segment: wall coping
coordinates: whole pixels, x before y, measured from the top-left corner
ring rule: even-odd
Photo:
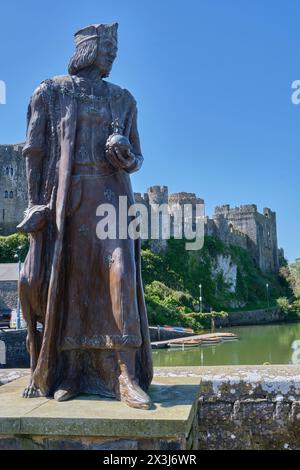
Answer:
[[[242,366],[217,366],[162,368],[157,368],[155,372],[157,376],[201,376],[200,393],[201,399],[205,401],[216,401],[216,400],[233,402],[237,400],[258,399],[267,399],[277,401],[286,401],[291,402],[300,400],[300,365],[246,365]]]

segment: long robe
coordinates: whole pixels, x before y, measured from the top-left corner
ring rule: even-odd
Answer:
[[[80,98],[74,89],[73,82],[70,76],[61,76],[43,82],[34,93],[29,106],[27,140],[23,152],[26,158],[40,154],[43,161],[38,204],[49,204],[51,208],[51,216],[45,228],[39,237],[30,236],[30,249],[23,268],[20,286],[20,299],[26,298],[22,293],[23,286],[30,286],[32,309],[37,318],[44,324],[42,343],[37,365],[34,374],[34,382],[45,395],[52,394],[63,373],[63,367],[61,351],[64,318],[65,314],[64,287],[68,281],[65,276],[68,247],[66,243],[66,223],[70,192],[77,120],[77,100]],[[138,350],[136,364],[136,377],[142,388],[147,389],[152,379],[153,373],[149,332],[141,277],[140,240],[134,242],[134,261],[136,265],[136,298],[140,325],[141,345]],[[118,118],[124,134],[129,138],[134,150],[139,145],[136,124],[136,104],[131,94],[115,85],[108,83],[110,107],[114,116]],[[103,359],[104,369],[108,369],[113,358],[109,342],[105,347],[107,354],[107,367],[105,367],[105,353]],[[127,189],[133,201],[133,196],[130,182]],[[93,391],[93,387],[88,386],[82,391]],[[105,376],[106,370],[101,369],[101,373]]]

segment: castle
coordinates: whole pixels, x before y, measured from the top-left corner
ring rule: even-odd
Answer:
[[[216,206],[212,219],[206,216],[204,220],[204,233],[218,238],[228,245],[234,245],[246,249],[263,272],[277,273],[279,266],[279,253],[277,239],[276,213],[267,208],[263,209],[263,213],[259,213],[255,204],[251,204],[233,208],[228,205]],[[2,164],[2,169],[0,173],[0,235],[7,235],[16,231],[16,225],[22,220],[24,211],[27,206],[26,175],[24,160],[22,156],[22,148],[24,144],[0,145],[0,160]],[[204,200],[191,193],[184,192],[169,194],[167,186],[151,186],[145,194],[135,193],[136,203],[144,204],[148,207],[155,204],[166,204],[171,217],[173,216],[176,207],[191,203],[193,211],[197,204],[204,205]]]
[[[204,219],[204,234],[214,236],[218,238],[228,245],[232,245],[241,247],[250,252],[253,259],[263,272],[277,273],[279,266],[279,254],[277,238],[276,213],[267,208],[263,208],[263,214],[259,213],[255,204],[251,204],[233,208],[228,205],[217,206],[211,219],[207,215]],[[204,200],[198,197],[193,193],[182,192],[174,193],[169,195],[167,186],[153,186],[148,189],[147,194],[135,193],[135,201],[141,204],[145,204],[148,208],[154,204],[160,205],[164,204],[168,205],[170,216],[174,216],[174,211],[177,206],[182,206],[189,203],[194,209],[197,204],[204,205]]]
[[[25,144],[16,144],[14,145],[0,145],[0,160],[1,164],[0,179],[0,235],[7,235],[16,232],[16,225],[22,220],[27,203],[26,176],[25,163],[22,154],[22,149]]]

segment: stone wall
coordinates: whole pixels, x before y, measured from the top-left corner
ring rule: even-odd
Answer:
[[[285,317],[283,313],[279,309],[275,308],[269,309],[264,309],[248,311],[230,312],[227,318],[227,322],[221,326],[233,326],[254,325],[274,323],[284,321]]]
[[[17,281],[0,281],[0,310],[15,310],[17,307],[18,296],[17,289]]]
[[[232,366],[176,368],[168,369],[161,368],[156,370],[157,375],[173,375],[190,376],[201,375],[200,395],[198,409],[198,449],[209,450],[300,450],[300,366],[292,365],[283,365],[281,366]]]
[[[3,358],[3,349],[5,344],[5,362],[0,363],[0,367],[12,368],[21,367],[29,367],[29,355],[27,350],[26,345],[27,330],[16,330],[4,329],[0,331],[0,337],[1,347],[2,351],[1,358]]]

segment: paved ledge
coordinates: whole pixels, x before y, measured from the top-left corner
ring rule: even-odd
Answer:
[[[23,377],[0,387],[0,448],[36,448],[37,441],[42,448],[53,448],[53,440],[58,446],[63,442],[65,448],[102,448],[104,440],[108,438],[119,442],[125,439],[131,445],[150,440],[155,448],[164,448],[168,440],[172,448],[182,449],[193,446],[193,438],[191,434],[196,416],[199,396],[200,377],[156,377],[150,388],[150,394],[155,405],[153,410],[139,410],[133,409],[115,400],[104,399],[96,396],[81,396],[69,402],[59,403],[52,399],[43,398],[25,399],[21,397],[21,393],[28,381],[28,377]],[[47,443],[41,446],[41,441]],[[62,436],[58,442],[58,436]]]

